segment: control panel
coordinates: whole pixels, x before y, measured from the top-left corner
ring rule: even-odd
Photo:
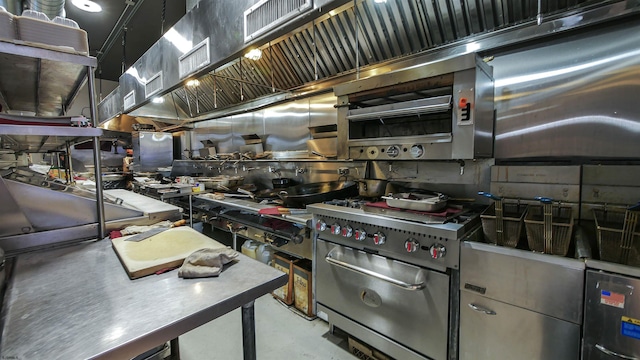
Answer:
[[[399,144],[371,146],[349,146],[349,157],[353,159],[368,160],[409,160],[432,159],[449,159],[450,157],[440,149],[434,148],[433,143],[397,143]],[[442,140],[439,144],[448,142],[446,140]]]
[[[459,261],[458,256],[459,240],[433,234],[429,234],[429,228],[425,226],[425,232],[412,232],[397,228],[388,227],[357,221],[340,219],[328,216],[314,218],[314,226],[316,233],[319,238],[369,252],[402,260],[415,264],[428,266],[433,263],[452,268],[458,268]]]

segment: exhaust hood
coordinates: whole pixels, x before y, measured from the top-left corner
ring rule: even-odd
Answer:
[[[252,107],[268,105],[274,101],[283,101],[343,82],[374,75],[389,68],[388,64],[426,53],[441,59],[508,45],[638,12],[638,4],[632,0],[594,3],[588,0],[560,1],[540,1],[542,11],[538,14],[538,1],[448,0],[431,1],[401,0],[378,3],[372,0],[347,1],[343,0],[218,0],[201,1],[141,57],[120,79],[119,100],[122,104],[122,111],[133,116],[151,117],[170,124],[182,124],[226,115],[233,106],[239,111],[249,111]],[[261,58],[253,60],[244,58],[243,54],[254,47],[262,50]],[[151,99],[162,94],[163,103],[152,103]],[[198,79],[198,86],[187,86],[187,80]],[[255,22],[245,25],[245,18]]]

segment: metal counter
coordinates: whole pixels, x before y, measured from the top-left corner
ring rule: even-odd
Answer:
[[[109,240],[101,240],[60,249],[21,255],[17,257],[13,273],[7,288],[3,310],[3,324],[0,357],[10,359],[128,359],[138,355],[235,309],[242,306],[243,336],[245,347],[245,359],[255,359],[255,335],[253,309],[253,300],[287,283],[287,276],[282,272],[240,254],[240,261],[225,268],[219,277],[186,280],[178,277],[176,271],[130,280],[117,258]]]

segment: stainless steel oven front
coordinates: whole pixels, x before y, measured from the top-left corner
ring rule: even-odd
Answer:
[[[375,346],[390,355],[400,359],[427,359],[442,360],[447,359],[449,319],[449,290],[450,276],[444,273],[413,265],[386,257],[351,248],[318,238],[316,244],[316,291],[318,310],[328,314],[329,322]]]
[[[333,90],[338,98],[338,155],[342,158],[369,160],[431,160],[470,159],[493,156],[493,118],[494,88],[491,68],[473,53],[455,58],[424,63],[401,70],[336,86]]]

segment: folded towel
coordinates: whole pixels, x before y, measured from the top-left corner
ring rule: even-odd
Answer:
[[[222,271],[224,265],[232,261],[238,256],[238,252],[229,248],[218,248],[216,249],[206,248],[195,251],[187,257],[178,272],[178,276],[184,278],[196,278],[218,276]]]

